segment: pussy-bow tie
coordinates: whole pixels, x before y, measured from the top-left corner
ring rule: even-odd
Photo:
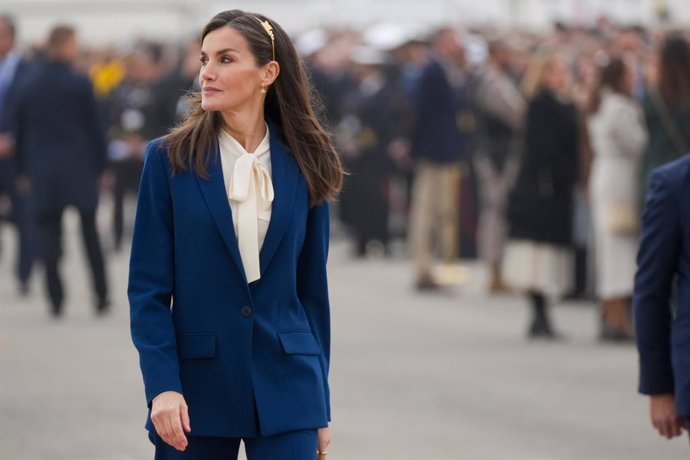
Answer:
[[[230,186],[229,198],[238,202],[237,223],[237,237],[241,257],[248,283],[260,279],[259,242],[258,220],[259,212],[269,210],[274,198],[274,191],[271,178],[267,169],[261,165],[255,154],[244,153],[236,161]]]

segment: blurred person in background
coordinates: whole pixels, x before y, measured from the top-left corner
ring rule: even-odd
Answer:
[[[604,341],[632,341],[633,333],[629,310],[635,271],[635,260],[638,244],[639,218],[638,207],[640,183],[640,161],[648,137],[641,108],[633,97],[633,70],[619,57],[614,57],[601,69],[598,87],[593,93],[589,114],[588,124],[593,156],[593,161],[589,188],[590,202],[592,207],[596,269],[596,292],[601,304],[601,316],[602,326],[600,339]]]
[[[675,33],[667,36],[661,47],[655,81],[648,89],[643,106],[646,123],[649,133],[649,140],[644,156],[642,175],[643,192],[647,190],[648,178],[650,171],[687,153],[690,149],[690,46],[686,38],[679,34]]]
[[[155,137],[164,136],[185,117],[191,107],[190,98],[190,91],[199,91],[198,82],[198,76],[200,68],[199,56],[200,52],[200,40],[196,37],[187,43],[183,51],[180,62],[169,72],[155,84],[154,89],[156,118],[159,130]]]
[[[552,53],[534,56],[524,80],[524,92],[529,99],[523,149],[519,174],[509,199],[508,211],[509,225],[509,239],[504,260],[504,274],[508,283],[526,293],[531,306],[532,317],[528,332],[530,338],[554,339],[559,337],[552,325],[548,311],[550,300],[561,296],[570,290],[573,279],[571,249],[572,241],[573,189],[578,177],[579,158],[577,109],[565,96],[569,81],[568,67],[562,58]]]
[[[507,230],[506,211],[508,196],[519,169],[519,139],[523,127],[526,104],[515,83],[511,74],[511,51],[503,40],[497,39],[489,44],[489,60],[479,73],[476,96],[478,134],[476,138],[475,165],[480,185],[480,228],[479,232],[482,257],[490,266],[490,276],[489,289],[493,294],[509,290],[504,281],[501,268]]]
[[[389,218],[392,174],[396,166],[396,160],[407,156],[406,137],[409,133],[410,122],[408,102],[392,73],[392,68],[386,54],[372,47],[363,47],[355,49],[352,57],[355,68],[354,76],[357,86],[346,98],[346,115],[341,126],[351,132],[351,142],[342,150],[344,165],[349,173],[344,182],[343,192],[339,200],[341,207],[349,213],[348,221],[355,243],[354,255],[363,257],[370,253],[389,254]]]
[[[646,91],[645,85],[646,63],[645,65],[646,53],[647,33],[645,29],[638,25],[629,25],[618,29],[617,34],[610,50],[614,54],[621,57],[630,68],[632,83],[632,95],[638,101],[642,102]]]
[[[139,45],[132,55],[125,61],[125,75],[122,81],[110,94],[109,105],[111,121],[108,133],[109,140],[108,155],[113,176],[113,232],[114,250],[119,251],[122,246],[124,231],[124,202],[127,195],[136,196],[143,166],[145,146],[147,142],[159,136],[165,132],[157,112],[155,86],[160,77],[162,47],[155,43],[145,43]]]
[[[18,52],[15,48],[16,29],[12,17],[2,15],[0,19],[0,219],[11,218],[14,222],[17,232],[17,258],[15,274],[18,284],[20,294],[24,295],[28,293],[30,277],[34,256],[33,228],[30,215],[28,189],[18,184],[18,174],[15,147],[15,139],[10,131],[9,116],[15,95],[21,79],[29,72],[30,65]],[[8,215],[1,215],[6,211]]]
[[[633,303],[636,340],[639,353],[639,392],[650,397],[650,421],[660,435],[668,439],[681,435],[690,425],[690,322],[690,234],[687,229],[690,218],[690,156],[686,155],[655,170],[650,175],[650,184],[642,219],[640,243],[637,261],[638,269],[635,276]]]
[[[330,313],[326,264],[329,242],[329,201],[341,188],[343,172],[335,147],[313,111],[308,77],[290,38],[278,24],[260,15],[234,10],[218,13],[205,27],[202,36],[200,95],[194,98],[187,119],[164,138],[149,143],[141,184],[131,254],[128,294],[131,308],[131,334],[139,353],[149,414],[146,426],[156,447],[156,459],[236,459],[241,440],[249,460],[326,460],[329,438],[330,402],[328,379],[330,348]]]
[[[460,178],[460,158],[470,149],[457,124],[458,114],[461,110],[457,91],[464,81],[463,68],[463,52],[457,31],[451,28],[444,28],[434,34],[430,59],[421,75],[412,99],[414,126],[411,137],[411,155],[415,163],[415,170],[410,219],[409,241],[415,264],[416,288],[421,291],[432,291],[441,288],[433,276],[434,242],[438,241],[443,262],[450,262],[458,256],[458,221]]]
[[[391,145],[391,155],[395,165],[392,178],[391,197],[391,230],[393,238],[400,237],[403,242],[408,240],[410,213],[414,175],[414,163],[410,155],[410,136],[412,132],[413,125],[412,102],[420,76],[428,63],[429,51],[429,45],[426,41],[426,36],[422,38],[419,31],[410,30],[403,33],[402,37],[398,37],[398,43],[391,46],[389,53],[392,68],[390,77],[394,79],[398,89],[402,92],[400,106],[405,106],[408,113],[404,116],[407,125],[400,130],[406,135]]]
[[[31,193],[32,213],[36,225],[38,252],[44,266],[51,315],[58,317],[62,314],[65,296],[58,265],[62,254],[62,216],[66,207],[73,206],[79,211],[82,235],[92,276],[96,312],[100,314],[107,312],[109,304],[104,260],[96,224],[99,182],[106,167],[106,146],[92,86],[88,78],[74,70],[74,62],[80,57],[76,30],[68,26],[57,26],[50,32],[46,47],[46,60],[18,85],[16,100],[12,107],[10,126],[15,137],[19,171]]]
[[[593,156],[587,123],[587,116],[592,96],[597,87],[599,70],[595,56],[585,51],[574,60],[574,81],[570,91],[572,99],[578,109],[578,117],[580,160],[579,179],[574,192],[573,250],[575,255],[573,289],[566,295],[565,300],[590,300],[592,295],[591,290],[592,285],[590,261],[593,256],[593,250],[591,230],[591,209],[588,190]]]
[[[318,95],[317,102],[318,115],[329,129],[334,129],[342,119],[344,115],[344,96],[356,86],[350,70],[350,58],[353,47],[354,38],[346,33],[333,32],[329,34],[323,31],[313,31],[309,37],[305,37],[302,45],[304,50],[308,52],[305,61],[311,81]]]

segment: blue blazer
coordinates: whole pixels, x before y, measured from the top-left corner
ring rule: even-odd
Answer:
[[[330,321],[326,266],[329,238],[329,204],[325,203],[310,209],[307,185],[293,156],[282,146],[276,125],[270,125],[272,177],[275,194],[271,219],[260,254],[261,278],[248,286],[235,235],[217,145],[210,154],[207,180],[189,171],[172,174],[167,152],[159,138],[148,145],[139,194],[131,257],[128,294],[131,308],[131,334],[139,353],[148,407],[156,395],[170,390],[182,393],[188,405],[193,436],[251,437],[327,426],[330,416],[328,376],[330,340]],[[146,429],[154,431],[149,414]]]
[[[639,391],[644,394],[675,394],[678,414],[686,417],[690,416],[690,155],[654,170],[650,176],[650,186],[643,215],[641,237],[633,300],[638,348],[640,357],[640,376]],[[674,278],[676,301],[673,309],[672,304]]]

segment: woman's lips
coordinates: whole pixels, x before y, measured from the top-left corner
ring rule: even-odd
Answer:
[[[212,95],[217,94],[221,92],[222,91],[216,88],[203,88],[202,91],[204,95]]]

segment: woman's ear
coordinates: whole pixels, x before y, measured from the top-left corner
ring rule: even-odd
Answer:
[[[264,87],[267,87],[273,84],[278,77],[280,73],[280,67],[279,63],[275,61],[272,61],[265,65],[263,77],[260,84]]]

